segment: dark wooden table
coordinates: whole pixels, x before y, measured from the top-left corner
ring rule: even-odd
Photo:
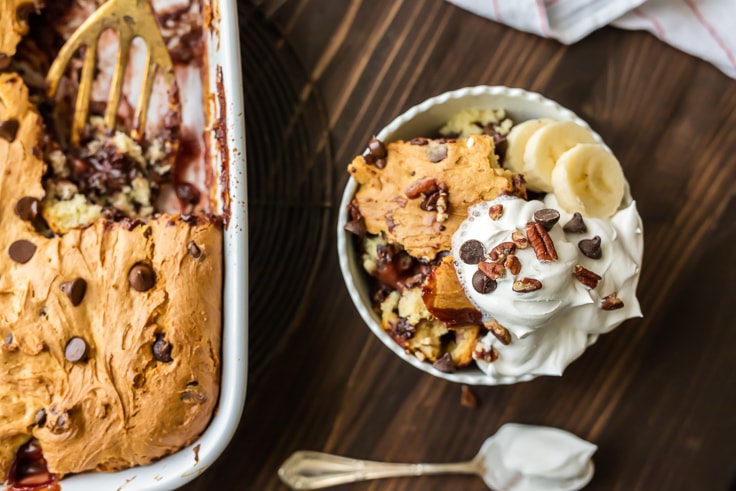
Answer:
[[[509,421],[561,427],[599,445],[591,490],[736,490],[736,187],[736,82],[705,62],[673,49],[646,33],[605,28],[568,47],[487,21],[439,0],[398,1],[264,0],[256,6],[242,3],[241,24],[246,75],[248,146],[263,153],[248,153],[251,200],[251,289],[250,370],[246,407],[239,431],[221,459],[186,490],[287,490],[276,475],[278,467],[294,450],[307,449],[385,461],[452,461],[472,458],[485,438]],[[347,162],[363,149],[370,136],[408,107],[446,90],[479,84],[516,86],[540,92],[577,112],[603,136],[622,162],[645,225],[645,252],[639,293],[644,315],[603,336],[559,378],[545,377],[512,386],[472,388],[480,403],[473,409],[460,404],[461,387],[417,371],[386,349],[361,321],[348,296],[339,271],[334,230]],[[485,490],[482,480],[469,476],[389,479],[340,487],[346,490]]]

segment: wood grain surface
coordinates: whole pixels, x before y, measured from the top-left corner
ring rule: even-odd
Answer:
[[[509,421],[561,427],[597,444],[595,477],[586,490],[736,490],[736,179],[736,82],[705,62],[673,49],[647,33],[604,28],[571,47],[525,34],[475,16],[440,0],[267,0],[241,4],[241,29],[261,26],[277,33],[272,39],[258,38],[279,53],[288,53],[304,75],[295,104],[320,97],[313,115],[303,123],[314,130],[312,153],[327,164],[305,170],[303,160],[281,161],[285,175],[305,176],[296,180],[293,195],[271,197],[316,210],[307,251],[296,233],[305,218],[287,213],[276,214],[265,197],[253,211],[251,265],[266,260],[280,263],[281,269],[252,268],[251,286],[250,369],[246,407],[237,435],[217,463],[184,490],[287,490],[276,474],[281,463],[295,450],[317,450],[373,460],[420,462],[471,459],[487,436]],[[541,93],[578,113],[603,137],[621,161],[645,225],[645,250],[639,295],[645,317],[628,321],[593,345],[558,378],[545,377],[512,386],[471,388],[480,401],[475,409],[460,405],[461,387],[418,371],[395,356],[365,327],[349,298],[339,271],[334,232],[339,198],[347,178],[345,166],[375,132],[408,107],[443,91],[479,84],[516,86]],[[470,475],[392,479],[342,486],[343,490],[485,490],[484,482]],[[258,161],[249,154],[249,175],[268,182],[269,160]],[[287,138],[277,132],[249,134],[249,146]],[[284,231],[270,235],[257,232],[260,224],[279,221]],[[255,50],[254,41],[242,32],[244,56]],[[251,107],[245,108],[249,128],[260,124]],[[254,250],[266,256],[274,244],[281,246],[278,257],[255,256]],[[260,185],[251,177],[253,193],[264,192]],[[254,82],[246,69],[246,88]],[[286,317],[281,303],[291,306]]]

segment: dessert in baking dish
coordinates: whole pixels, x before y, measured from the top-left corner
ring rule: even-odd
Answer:
[[[169,95],[156,86],[145,139],[136,141],[126,135],[126,101],[120,109],[120,131],[105,132],[93,117],[78,149],[65,144],[65,108],[75,88],[75,67],[71,68],[59,101],[43,100],[42,71],[72,28],[95,7],[94,2],[48,2],[45,13],[40,2],[0,0],[0,135],[0,439],[0,479],[19,489],[53,489],[57,480],[66,474],[97,470],[111,471],[152,462],[195,441],[208,425],[218,400],[220,369],[222,250],[222,219],[216,214],[207,185],[211,175],[204,134],[201,6],[196,2],[165,2],[158,13],[176,65],[183,110],[181,116],[160,111]],[[107,95],[100,90],[96,100],[103,102]]]
[[[559,375],[599,334],[608,332],[626,319],[641,315],[636,293],[642,249],[641,221],[634,202],[625,195],[626,184],[618,161],[590,130],[573,122],[532,119],[515,124],[502,109],[468,109],[457,114],[433,137],[386,143],[372,138],[366,152],[348,164],[348,172],[359,185],[348,210],[347,230],[354,233],[364,270],[373,278],[372,303],[383,329],[409,354],[445,373],[477,366],[492,383],[507,383],[543,375]]]

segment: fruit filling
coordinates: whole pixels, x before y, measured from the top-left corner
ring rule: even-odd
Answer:
[[[10,468],[6,481],[7,486],[6,491],[59,491],[60,489],[56,476],[48,471],[47,464],[43,456],[42,450],[39,444],[36,440],[31,440],[20,447]]]

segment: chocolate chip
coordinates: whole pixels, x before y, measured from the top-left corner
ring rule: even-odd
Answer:
[[[496,289],[497,285],[496,281],[490,278],[480,270],[477,270],[473,275],[472,280],[472,284],[474,289],[481,294],[485,294],[493,292]]]
[[[601,240],[600,236],[596,236],[591,239],[584,239],[578,242],[578,246],[581,252],[586,256],[592,259],[599,259],[602,257]]]
[[[70,300],[73,306],[78,306],[82,301],[86,292],[87,282],[82,278],[75,278],[73,280],[61,283],[60,288],[67,296]]]
[[[86,358],[87,354],[87,344],[85,340],[80,337],[72,337],[68,342],[65,348],[64,354],[66,359],[70,362],[75,363],[82,361]]]
[[[150,290],[155,284],[156,278],[153,269],[148,264],[140,262],[142,263],[137,263],[130,269],[128,277],[131,287],[136,290],[142,292]]]
[[[387,162],[385,158],[376,158],[373,154],[368,153],[368,154],[363,155],[364,161],[365,159],[366,164],[375,166],[379,169],[385,168]]]
[[[448,152],[446,143],[433,142],[428,143],[426,150],[426,155],[428,160],[433,163],[437,163],[442,161],[447,158]]]
[[[68,412],[62,412],[57,419],[52,430],[56,434],[62,433],[66,431],[70,428],[70,418]]]
[[[579,212],[575,212],[570,220],[563,226],[563,230],[568,233],[583,233],[587,232],[587,227],[584,222],[582,216]]]
[[[557,210],[547,208],[536,211],[533,216],[535,221],[544,227],[548,231],[550,231],[554,225],[558,222],[560,218],[560,214]]]
[[[445,353],[442,357],[436,360],[432,365],[436,369],[444,373],[454,373],[456,370],[456,366],[452,359],[451,355],[449,353]]]
[[[194,241],[190,241],[187,245],[188,252],[191,257],[195,259],[199,259],[202,255],[202,251],[201,250]]]
[[[4,342],[6,346],[10,346],[13,342],[13,335],[12,333],[8,333],[5,337]]]
[[[163,334],[157,334],[154,342],[152,348],[153,355],[155,359],[161,362],[168,363],[173,361],[171,356],[172,346],[169,342],[166,341]]]
[[[459,251],[460,259],[467,264],[477,264],[484,260],[486,252],[483,243],[475,239],[471,239],[462,244]]]
[[[8,67],[10,63],[11,59],[6,53],[4,53],[0,52],[0,70],[2,70]]]
[[[38,216],[40,202],[36,197],[25,196],[18,200],[14,208],[16,215],[24,221],[34,221]]]
[[[368,149],[371,155],[372,155],[377,159],[385,159],[387,156],[387,151],[386,147],[383,142],[374,137],[368,142]]]
[[[5,121],[0,121],[0,137],[3,138],[9,142],[13,142],[15,139],[20,126],[17,119],[10,119]]]
[[[11,259],[22,264],[27,263],[32,258],[36,251],[36,245],[29,241],[25,240],[19,240],[12,243],[9,247],[8,252]]]
[[[46,422],[47,417],[46,410],[42,408],[42,409],[38,410],[35,415],[34,418],[34,423],[38,426],[44,426]]]

